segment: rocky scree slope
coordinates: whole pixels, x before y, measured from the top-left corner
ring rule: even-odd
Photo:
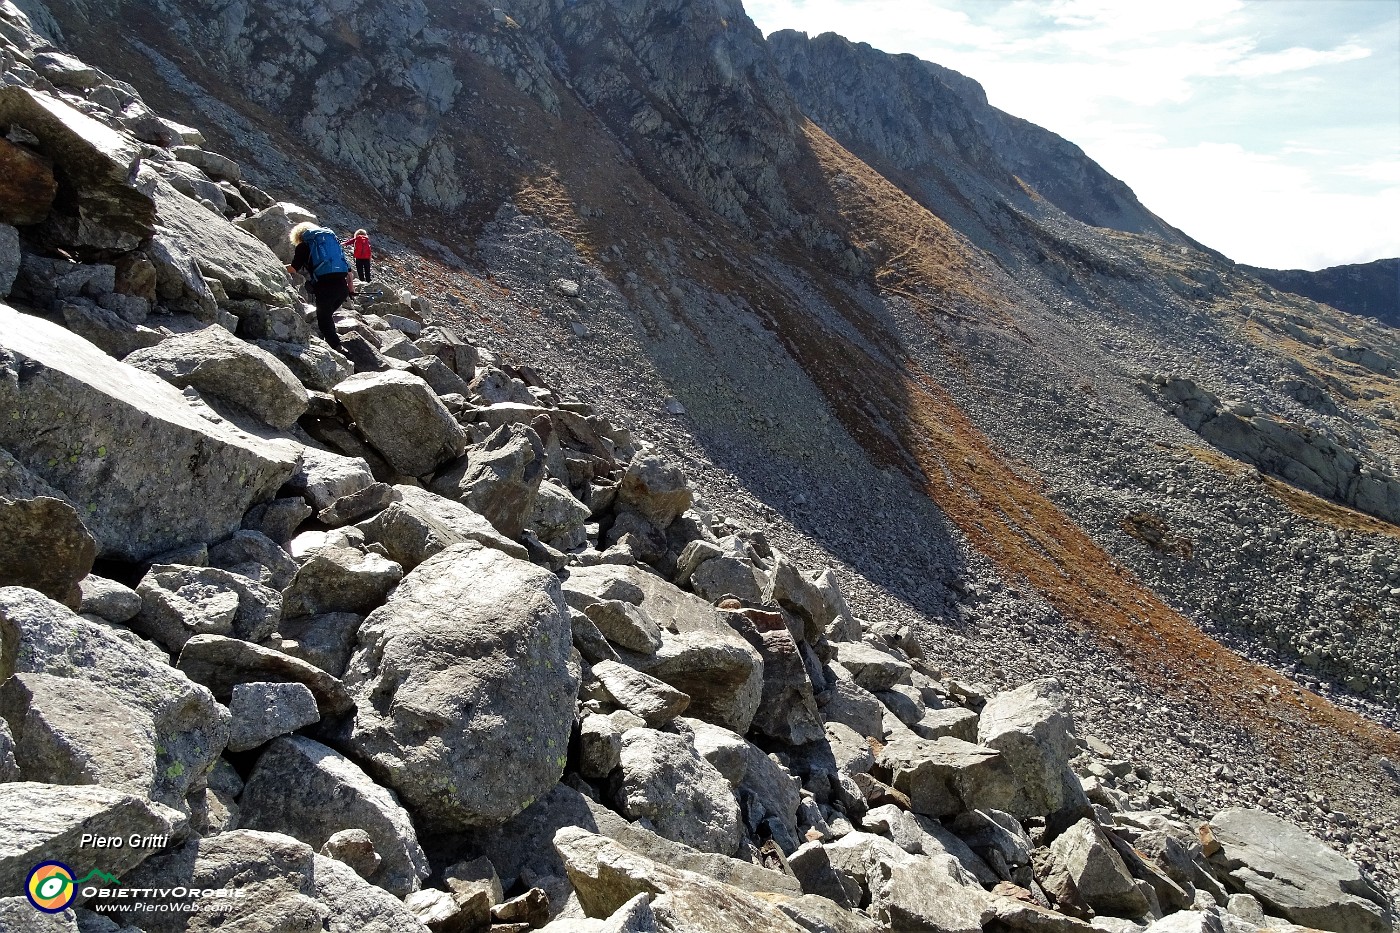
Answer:
[[[238,893],[217,913],[138,914],[129,899],[93,898],[53,916],[35,913],[20,896],[0,898],[6,929],[89,930],[773,931],[1320,929],[1382,933],[1393,926],[1384,897],[1352,863],[1265,812],[1230,808],[1202,822],[1183,798],[1099,742],[1079,740],[1061,683],[1049,677],[989,697],[928,665],[915,640],[853,616],[831,571],[806,572],[753,529],[728,530],[673,465],[577,401],[435,323],[432,299],[366,284],[339,322],[343,354],[309,334],[312,311],[277,273],[290,224],[308,213],[245,182],[236,163],[203,147],[197,130],[144,114],[171,142],[140,146],[120,118],[141,100],[101,71],[48,51],[13,6],[1,9],[14,82],[0,92],[7,123],[6,159],[44,183],[3,201],[0,331],[0,541],[0,801],[4,801],[0,872],[8,894],[39,858],[63,858],[121,876],[127,888],[227,888]],[[81,850],[76,832],[160,835],[165,847]],[[119,112],[71,92],[78,84],[131,98]]]
[[[1024,172],[984,160],[942,169],[942,189],[856,158],[862,141],[808,121],[818,102],[794,98],[796,80],[735,4],[523,4],[507,12],[463,5],[348,3],[342,17],[252,2],[233,14],[191,3],[25,4],[72,47],[142,82],[142,90],[243,158],[239,171],[270,189],[301,194],[324,190],[360,212],[323,205],[339,227],[375,220],[381,243],[408,261],[387,264],[471,340],[582,392],[611,417],[684,462],[710,497],[811,566],[832,563],[861,614],[914,637],[930,658],[1008,687],[1055,669],[1082,716],[1162,773],[1187,775],[1203,805],[1258,804],[1295,818],[1387,879],[1394,859],[1394,737],[1319,701],[1298,681],[1385,720],[1393,714],[1393,525],[1309,494],[1206,445],[1157,395],[1152,374],[1188,378],[1219,399],[1244,398],[1274,420],[1319,432],[1385,474],[1395,416],[1391,337],[1270,290],[1163,231],[1148,239],[1076,222],[1076,197],[1001,183]],[[1179,612],[1248,655],[1293,672],[1297,683],[1267,674],[1204,638]],[[998,124],[965,93],[952,95],[977,123]],[[1057,175],[1103,179],[1083,163]],[[1116,212],[1148,222],[1140,207],[1124,201]],[[171,140],[147,125],[148,145]],[[128,101],[119,120],[144,116]]]

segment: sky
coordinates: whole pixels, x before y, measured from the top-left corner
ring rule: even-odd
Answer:
[[[790,27],[814,35],[831,31],[886,51],[917,55],[978,80],[994,106],[1062,135],[1131,187],[1148,209],[1201,242],[1245,264],[1275,268],[1318,268],[1400,256],[1400,0],[745,0],[745,10],[765,34]]]

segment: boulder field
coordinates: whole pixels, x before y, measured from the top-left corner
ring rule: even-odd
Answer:
[[[435,322],[432,297],[367,285],[339,317],[343,355],[310,334],[309,311],[279,269],[286,226],[307,213],[252,186],[194,130],[159,118],[124,84],[57,52],[4,2],[0,160],[31,180],[0,193],[0,527],[0,929],[89,931],[310,930],[458,933],[1007,932],[1252,933],[1263,928],[1386,933],[1394,923],[1385,899],[1355,865],[1298,829],[1256,810],[1202,814],[1144,769],[1079,734],[1064,687],[1051,676],[991,696],[922,659],[917,643],[852,614],[831,568],[799,566],[756,529],[731,527],[673,464],[576,397]],[[48,858],[108,873],[151,898],[80,894],[64,912],[41,915],[21,895],[31,866]],[[172,910],[186,888],[234,891],[214,910]],[[92,836],[159,839],[160,845],[92,848]]]

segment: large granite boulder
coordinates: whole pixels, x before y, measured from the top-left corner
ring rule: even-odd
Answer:
[[[274,631],[282,612],[282,598],[278,592],[239,574],[216,568],[157,563],[136,587],[143,604],[129,624],[134,631],[156,642],[173,654],[178,652],[191,637],[200,634],[229,635],[251,641],[260,641]]]
[[[557,831],[553,844],[563,861],[569,880],[590,917],[609,917],[639,894],[654,895],[652,906],[662,929],[688,930],[697,933],[806,933],[807,928],[795,922],[771,903],[742,889],[654,861],[609,838],[569,825]]]
[[[151,189],[160,226],[167,241],[177,243],[193,257],[200,275],[219,283],[230,299],[250,299],[272,304],[290,304],[296,295],[290,288],[285,268],[272,251],[246,231],[214,214],[163,180],[157,180]]]
[[[725,777],[699,754],[689,737],[635,727],[625,732],[622,739],[618,801],[622,813],[632,819],[647,818],[662,837],[686,844],[702,851],[731,855],[738,849],[743,833],[737,801]]]
[[[401,898],[419,889],[421,880],[428,875],[428,864],[409,816],[392,792],[375,784],[356,764],[330,748],[300,735],[277,739],[266,749],[246,782],[240,802],[240,825],[244,828],[286,833],[319,850],[335,833],[355,828],[367,832],[381,861],[366,879]]]
[[[971,809],[1004,809],[1017,798],[1019,784],[997,751],[948,737],[927,741],[906,733],[891,737],[879,752],[878,766],[893,787],[908,796],[912,811],[940,819]]]
[[[1080,821],[1056,838],[1051,846],[1047,876],[1044,882],[1045,889],[1062,903],[1090,907],[1097,913],[1138,920],[1149,912],[1149,902],[1102,829],[1091,818]]]
[[[136,350],[123,360],[127,364],[160,377],[178,388],[193,387],[206,397],[213,398],[246,412],[266,424],[279,429],[289,428],[306,412],[309,402],[306,390],[284,363],[266,351],[235,336],[221,326],[215,325],[194,332],[171,337],[154,346]]]
[[[557,783],[565,765],[580,675],[571,665],[571,628],[556,576],[545,570],[473,543],[455,545],[430,558],[405,577],[388,602],[365,620],[345,680],[359,707],[345,746],[381,781],[394,788],[419,817],[443,831],[495,825],[509,819]]]
[[[687,694],[691,698],[687,710],[690,715],[741,734],[747,732],[757,712],[762,694],[764,672],[762,659],[756,650],[738,638],[716,638],[711,632],[692,631],[665,635],[653,663],[646,666],[647,673]]]
[[[1232,888],[1255,896],[1268,912],[1303,926],[1340,933],[1385,933],[1393,928],[1394,918],[1388,911],[1385,896],[1366,881],[1356,865],[1294,825],[1260,810],[1226,809],[1210,820],[1210,832],[1221,849],[1211,856],[1211,864]]]
[[[99,556],[136,561],[191,543],[221,540],[237,529],[250,505],[271,498],[296,469],[294,445],[263,441],[204,414],[172,386],[157,377],[122,364],[59,326],[0,305],[0,408],[9,414],[0,421],[0,445],[35,475],[68,498],[98,542]]]
[[[444,471],[430,487],[434,492],[462,503],[487,518],[500,533],[512,539],[519,539],[532,512],[534,500],[545,473],[545,454],[543,444],[533,430],[514,425],[505,425],[488,438],[482,445],[472,448],[466,457]]]
[[[634,457],[624,475],[618,497],[623,504],[663,530],[690,506],[693,496],[681,467],[649,452],[643,452]]]
[[[1018,794],[1002,808],[1020,817],[1041,817],[1067,809],[1086,809],[1088,802],[1078,778],[1070,767],[1070,761],[1078,752],[1068,700],[1059,681],[1053,678],[1044,678],[992,697],[982,711],[978,726],[978,744],[999,751],[1003,762],[1015,775],[1019,784]]]
[[[44,750],[42,767],[54,775],[66,774],[78,782],[119,780],[126,786],[141,786],[144,796],[177,807],[218,758],[229,737],[229,714],[206,690],[102,623],[89,621],[32,590],[10,587],[0,589],[0,683],[14,675],[44,675],[48,678],[21,679],[8,701],[17,740]],[[103,716],[102,710],[125,720],[99,729],[93,721]],[[102,704],[88,713],[79,697],[93,698],[103,695]]]
[[[486,518],[461,503],[417,487],[401,485],[394,487],[395,500],[382,512],[359,525],[368,542],[382,545],[390,558],[410,570],[449,546],[473,541],[521,560],[529,558],[526,549],[498,532]]]
[[[823,724],[816,702],[812,683],[803,658],[782,614],[751,609],[724,613],[731,626],[743,636],[762,658],[763,685],[760,703],[751,725],[752,729],[777,742],[795,746],[817,741],[823,736]]]
[[[140,154],[139,144],[55,97],[15,85],[0,86],[0,124],[22,128],[39,140],[38,148],[53,164],[60,182],[58,193],[64,206],[48,217],[52,238],[82,252],[132,251],[152,232],[155,222],[155,205],[150,194],[129,183],[130,169]]]
[[[144,933],[211,933],[230,930],[267,931],[271,933],[313,933],[324,930],[334,933],[429,933],[400,899],[360,878],[350,866],[317,853],[304,843],[286,835],[241,829],[200,838],[192,837],[180,847],[148,859],[138,870],[122,876],[123,886],[175,890],[227,888],[240,894],[226,898],[221,910],[192,913],[161,908],[161,898],[150,901],[157,909],[142,912],[140,924]]]
[[[68,501],[50,497],[9,499],[0,490],[0,586],[26,586],[77,609],[83,598],[78,584],[90,573],[97,551],[96,540],[84,526],[78,513]]]
[[[335,386],[334,395],[346,408],[369,443],[400,473],[416,476],[429,474],[440,465],[461,455],[467,444],[466,433],[424,380],[417,376],[396,370],[383,372],[359,373]]]
[[[139,796],[100,786],[70,786],[25,782],[0,783],[0,892],[23,892],[27,876],[37,863],[51,859],[85,870],[96,869],[123,877],[154,850],[128,846],[99,849],[83,845],[83,836],[120,836],[124,841],[132,835],[173,835],[184,829],[184,825],[170,809],[156,807]]]
[[[192,680],[207,687],[214,696],[225,702],[231,701],[236,685],[250,683],[301,683],[314,695],[320,715],[327,718],[347,714],[355,704],[341,681],[311,664],[276,650],[234,638],[208,634],[191,637],[179,652],[178,668]]]

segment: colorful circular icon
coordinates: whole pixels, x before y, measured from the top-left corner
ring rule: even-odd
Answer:
[[[69,907],[76,895],[73,872],[67,865],[56,861],[46,861],[35,866],[28,875],[26,886],[26,895],[31,904],[40,911],[48,913],[58,913]]]

